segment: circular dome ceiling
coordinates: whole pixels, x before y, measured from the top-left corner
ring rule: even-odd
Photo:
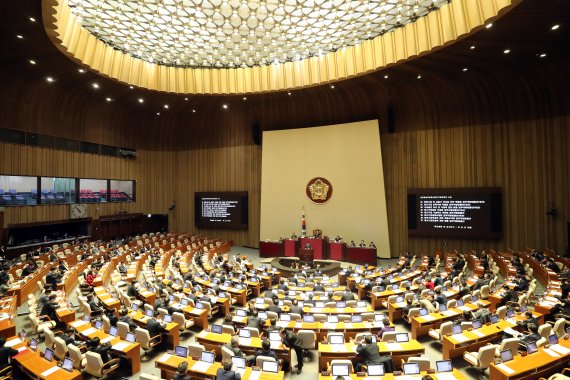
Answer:
[[[168,66],[222,68],[261,66],[298,60],[330,52],[346,46],[356,45],[411,22],[446,4],[452,0],[378,0],[374,1],[304,0],[132,0],[69,0],[69,6],[83,26],[96,37],[112,47],[147,62]]]

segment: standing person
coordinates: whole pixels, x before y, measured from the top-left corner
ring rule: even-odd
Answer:
[[[285,346],[295,351],[297,358],[297,375],[301,374],[303,365],[303,350],[301,346],[301,340],[299,339],[297,334],[287,329],[283,329],[280,331],[280,335]]]
[[[372,342],[372,338],[371,335],[366,335],[364,338],[364,345],[361,341],[356,348],[356,353],[360,355],[362,359],[362,362],[359,362],[356,366],[356,372],[361,372],[364,365],[374,364],[378,364],[383,363],[380,356],[378,344]]]

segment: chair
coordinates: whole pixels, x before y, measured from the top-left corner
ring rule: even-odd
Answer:
[[[570,369],[568,368],[564,368],[562,371],[562,373],[558,373],[553,375],[548,378],[548,380],[570,380],[570,377],[566,376],[570,371]],[[541,377],[539,380],[547,380],[545,379]]]
[[[109,318],[105,315],[103,315],[102,318],[103,326],[103,330],[104,332],[108,332],[110,330],[111,324]]]
[[[139,379],[140,380],[161,380],[163,379],[159,376],[152,375],[145,373],[141,373]]]
[[[72,344],[71,344],[67,346],[68,350],[69,356],[73,361],[73,364],[74,368],[80,371],[85,367],[86,363],[86,358],[85,356],[78,347]]]
[[[340,332],[328,332],[327,335],[327,342],[330,342],[330,338],[333,336],[341,336],[343,340],[344,341],[345,341],[344,337],[344,333]]]
[[[86,354],[86,361],[85,372],[97,378],[102,378],[113,372],[119,368],[120,359],[113,359],[106,363],[103,363],[100,354],[88,351]]]
[[[231,361],[231,359],[234,355],[234,353],[228,348],[224,346],[221,346],[222,360],[222,362],[229,360]]]
[[[256,338],[260,336],[259,330],[257,328],[253,327],[244,327],[243,330],[247,330],[251,332],[251,336],[252,338],[254,337]]]
[[[505,319],[507,311],[507,307],[506,306],[502,306],[496,309],[496,313],[500,320],[501,319]]]
[[[65,342],[62,338],[56,337],[54,340],[54,354],[57,359],[62,360],[67,356],[68,350],[67,346]]]
[[[12,378],[13,372],[13,368],[10,366],[8,366],[1,370],[0,371],[0,380],[13,380],[13,376]]]
[[[426,371],[430,369],[431,365],[430,359],[429,358],[421,357],[412,357],[408,358],[407,363],[415,363],[419,364],[420,370],[421,371]],[[404,359],[402,359],[402,364],[406,363]]]
[[[565,330],[566,322],[567,322],[565,318],[561,318],[557,319],[553,326],[552,330],[559,338],[565,335]]]
[[[232,326],[226,325],[222,325],[222,331],[223,333],[227,333],[233,335],[235,334],[235,328]]]
[[[545,325],[541,325],[538,330],[538,334],[542,337],[548,339],[549,336],[552,335],[552,326],[549,324],[543,324]]]
[[[303,356],[308,358],[309,350],[315,349],[315,345],[316,343],[317,337],[315,332],[311,330],[299,330],[297,334],[297,335],[301,342],[301,347],[303,350]]]
[[[260,368],[264,367],[263,366],[263,362],[274,362],[276,361],[275,358],[261,355],[260,355],[256,357],[256,363],[255,365]]]
[[[444,336],[451,334],[452,330],[453,322],[449,321],[450,322],[445,322],[441,324],[439,329],[430,329],[428,333],[430,337],[439,341],[442,342]]]
[[[192,342],[194,343],[189,343],[188,348],[188,355],[191,357],[196,358],[200,358],[203,351],[205,351],[205,347],[202,345],[198,343]]]
[[[117,332],[119,337],[124,340],[125,339],[127,334],[130,330],[130,326],[125,322],[118,321],[117,324]]]
[[[193,320],[186,320],[184,314],[179,312],[175,312],[172,314],[172,318],[173,322],[177,323],[179,326],[181,332],[188,332],[191,327],[195,325]]]
[[[397,332],[395,331],[387,331],[383,333],[382,337],[382,341],[384,342],[388,342],[395,341]]]
[[[49,328],[45,328],[43,331],[45,335],[45,339],[44,343],[47,348],[49,348],[53,349],[55,342],[55,335],[53,331]]]
[[[487,345],[480,348],[478,352],[464,352],[463,357],[467,362],[473,366],[482,370],[483,371],[488,368],[490,364],[494,362],[495,354],[497,347],[496,345]]]
[[[510,338],[508,339],[503,339],[500,344],[497,348],[495,354],[497,356],[499,356],[501,351],[505,350],[510,349],[513,355],[517,355],[520,342],[521,341],[517,338]]]
[[[145,354],[151,350],[162,342],[162,338],[160,334],[152,337],[150,337],[148,330],[140,328],[135,328],[135,337],[137,342],[141,344]]]
[[[490,291],[490,286],[488,285],[483,285],[480,290],[480,298],[482,299],[486,299],[489,297]]]
[[[335,359],[330,361],[330,367],[332,370],[332,366],[337,365],[335,364],[348,365],[349,369],[349,375],[353,373],[354,372],[353,368],[352,363],[350,360],[344,359]]]

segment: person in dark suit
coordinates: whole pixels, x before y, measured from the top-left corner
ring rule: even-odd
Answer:
[[[248,322],[247,327],[253,327],[259,329],[260,329],[262,325],[262,321],[259,317],[258,315],[258,311],[255,309],[254,309],[251,316],[248,318]]]
[[[252,364],[255,364],[255,362],[258,356],[265,356],[274,358],[275,360],[279,360],[277,354],[270,348],[270,344],[269,340],[265,339],[262,342],[262,348],[257,350],[255,355],[253,358]]]
[[[445,294],[440,290],[442,289],[439,289],[435,291],[435,300],[438,304],[442,305],[446,305],[447,303],[447,298]]]
[[[277,296],[278,295],[275,295],[272,300],[273,302],[274,303],[268,306],[267,311],[269,311],[274,312],[278,314],[281,313],[281,309],[278,305],[279,300]]]
[[[0,337],[0,369],[3,369],[10,365],[9,360],[12,357],[17,354],[19,352],[11,347],[6,347],[5,345],[6,341],[6,337]]]
[[[240,374],[236,372],[231,370],[232,366],[232,362],[229,360],[225,360],[222,364],[223,367],[218,369],[216,375],[216,380],[241,380],[241,376]]]
[[[173,380],[192,380],[192,378],[191,377],[187,375],[188,365],[188,363],[184,361],[179,364],[177,368],[177,373],[173,376]]]
[[[356,372],[361,372],[363,365],[376,364],[380,364],[382,361],[379,353],[379,349],[377,343],[372,343],[372,339],[371,335],[366,335],[364,339],[364,345],[362,342],[358,345],[356,349],[356,353],[360,355],[361,361],[357,364],[356,368]]]
[[[355,300],[355,296],[354,295],[348,287],[347,287],[344,292],[342,296],[342,300],[345,301]]]
[[[56,311],[59,307],[58,303],[56,301],[56,295],[51,293],[48,299],[48,302],[44,304],[45,305],[41,308],[40,315],[47,315],[51,320],[56,321],[57,321],[57,316]]]
[[[290,313],[293,313],[298,314],[302,316],[303,314],[303,308],[302,308],[298,305],[298,301],[297,299],[293,299],[292,304],[290,307]]]
[[[523,291],[527,291],[529,286],[526,276],[522,275],[517,275],[518,279],[519,277],[518,285],[514,287],[514,289],[513,290],[517,292]]]
[[[245,355],[241,349],[239,347],[239,338],[237,335],[233,335],[235,336],[232,336],[230,342],[224,344],[224,348],[225,347],[231,351],[232,351],[233,355],[233,356],[244,357],[245,357]]]
[[[135,297],[137,293],[133,282],[132,284],[130,283],[127,284],[127,295],[130,297]]]
[[[541,337],[538,333],[538,325],[537,325],[533,323],[529,323],[528,326],[528,332],[525,336],[520,336],[520,345],[523,350],[525,350],[527,344],[536,342],[541,339]]]
[[[67,345],[72,344],[77,346],[81,345],[76,342],[73,329],[69,328],[67,331],[59,336],[65,343]]]
[[[286,292],[290,289],[289,288],[286,283],[285,279],[281,279],[279,286],[278,284],[278,289]]]
[[[95,337],[89,341],[88,351],[95,352],[93,353],[98,353],[101,357],[102,361],[105,363],[109,362],[111,359],[110,353],[109,352],[111,348],[111,344],[109,342],[101,344],[100,339],[101,338]]]
[[[325,291],[324,287],[321,283],[320,281],[317,281],[315,285],[313,290],[316,291]]]
[[[297,334],[287,329],[283,329],[279,332],[282,339],[283,345],[295,351],[297,358],[297,375],[301,374],[303,365],[303,350],[301,346],[302,343]]]
[[[130,316],[128,316],[128,311],[126,308],[122,308],[119,312],[119,317],[116,322],[119,322],[127,323],[129,326],[130,331],[134,331],[138,326]],[[116,323],[113,325],[113,320],[111,320],[111,325],[115,326],[116,326]]]
[[[147,329],[151,338],[157,335],[164,333],[168,332],[167,331],[155,318],[150,318],[147,322]],[[155,317],[156,315],[158,313],[155,313]]]
[[[269,298],[272,299],[277,296],[277,292],[274,292],[274,291],[270,289],[265,292],[265,298]]]
[[[88,304],[90,307],[92,314],[96,314],[99,315],[103,313],[103,309],[95,300],[93,296],[91,294],[87,296],[87,300]]]
[[[503,287],[502,297],[498,304],[497,303],[497,307],[500,307],[505,305],[509,302],[516,302],[517,300],[517,294],[515,290],[509,288],[509,286],[505,284]]]

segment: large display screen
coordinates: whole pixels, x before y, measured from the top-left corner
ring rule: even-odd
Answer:
[[[247,229],[248,225],[248,192],[195,192],[195,223],[196,227],[206,229],[210,228],[215,229]]]
[[[502,235],[502,195],[500,188],[434,188],[432,189],[408,189],[408,235],[414,237],[468,238],[473,239],[499,239]]]

